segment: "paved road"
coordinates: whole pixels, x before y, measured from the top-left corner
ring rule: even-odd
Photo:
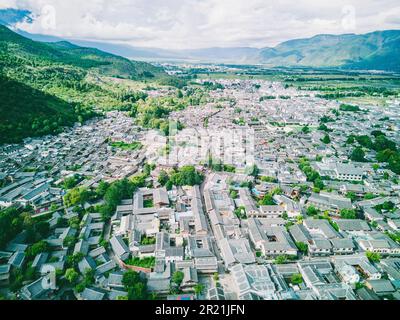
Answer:
[[[206,179],[200,186],[200,191],[202,196],[201,198],[202,202],[203,210],[205,213],[207,224],[207,226],[209,230],[209,234],[211,239],[215,254],[216,254],[219,264],[223,264],[223,260],[218,246],[217,245],[215,237],[213,233],[213,229],[211,227],[211,223],[208,214],[206,213],[206,209],[204,195],[204,190],[206,182]],[[206,175],[209,173],[207,170]]]

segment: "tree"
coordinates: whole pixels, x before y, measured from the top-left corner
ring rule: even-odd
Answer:
[[[288,259],[287,260],[287,256],[283,255],[280,255],[275,259],[274,263],[277,264],[284,264],[286,263]]]
[[[386,149],[378,152],[376,157],[377,159],[380,163],[387,162],[388,162],[391,157],[397,153],[392,150]]]
[[[278,195],[282,195],[284,193],[282,189],[278,187],[275,188],[270,191],[270,194],[273,196]]]
[[[107,220],[114,213],[116,208],[119,204],[123,198],[127,198],[131,197],[135,190],[140,187],[144,187],[146,180],[147,176],[144,174],[140,174],[133,177],[129,180],[125,179],[112,183],[107,189],[104,196],[104,204],[100,211],[103,217],[103,219]]]
[[[85,202],[89,199],[89,193],[87,189],[85,188],[75,188],[71,190],[65,195],[64,200],[65,204],[69,207],[77,205],[79,205],[83,206]]]
[[[148,295],[147,294],[147,283],[146,279],[141,277],[139,273],[138,273],[134,271],[130,270],[126,272],[125,272],[123,276],[122,283],[128,293],[128,299],[131,300],[146,300]]]
[[[290,281],[293,285],[298,285],[302,283],[303,283],[303,278],[301,274],[293,274]]]
[[[256,177],[258,176],[260,171],[259,172],[259,168],[255,165],[253,165],[248,167],[247,167],[245,171],[247,175],[253,176]]]
[[[340,215],[342,219],[355,219],[357,218],[357,214],[355,210],[351,209],[343,209],[340,211]]]
[[[302,170],[306,176],[308,181],[313,182],[319,178],[320,178],[320,176],[318,172],[313,169],[312,168],[308,159],[304,158],[303,157],[300,161],[299,166],[300,170]]]
[[[36,232],[39,233],[39,234],[41,238],[45,238],[49,235],[50,229],[50,224],[46,221],[41,221],[37,223],[36,223],[34,227]]]
[[[376,136],[375,142],[374,142],[372,147],[375,151],[380,152],[378,151],[388,150],[397,151],[397,147],[395,142],[390,140],[386,137],[382,135],[377,137]]]
[[[355,139],[360,145],[368,149],[372,149],[373,145],[373,143],[371,139],[368,135],[363,135],[359,136],[356,136]]]
[[[57,223],[56,227],[59,228],[64,228],[68,227],[69,223],[68,225],[68,220],[62,217],[61,217],[57,219]]]
[[[84,282],[80,283],[75,286],[75,289],[77,293],[81,293],[85,290],[86,286]]]
[[[70,248],[75,245],[76,241],[77,241],[75,237],[73,236],[67,236],[64,240],[63,242],[63,246],[66,247]]]
[[[230,190],[230,197],[233,199],[237,199],[239,195],[238,191],[236,190]]]
[[[83,261],[84,255],[83,253],[77,253],[73,255],[68,255],[66,259],[67,265],[73,268],[77,267],[80,261],[81,263],[82,259]]]
[[[172,282],[176,284],[178,286],[180,286],[182,282],[184,277],[184,273],[180,271],[176,271],[173,275],[172,278]]]
[[[68,222],[69,226],[74,229],[79,229],[80,224],[80,220],[78,216],[71,218]]]
[[[33,268],[30,264],[26,269],[24,273],[24,280],[27,281],[31,281],[35,280],[36,275],[36,271],[35,268]]]
[[[389,180],[390,178],[390,176],[388,172],[384,172],[383,179],[385,180]]]
[[[314,182],[314,188],[316,188],[320,190],[324,189],[325,186],[321,178],[317,178]]]
[[[170,180],[175,186],[190,186],[199,185],[203,182],[204,178],[203,174],[202,176],[198,171],[197,172],[194,166],[185,166],[173,174],[171,175]]]
[[[364,200],[371,200],[377,197],[377,196],[372,193],[366,193],[364,197]]]
[[[236,168],[234,166],[230,165],[228,165],[224,164],[223,167],[223,171],[227,172],[234,173],[236,172]]]
[[[65,278],[72,284],[76,282],[79,277],[79,274],[72,268],[70,268],[66,270],[65,274]]]
[[[264,206],[271,205],[275,205],[275,203],[273,199],[273,197],[270,193],[266,193],[268,194],[265,194],[262,200],[260,200],[259,204]]]
[[[350,157],[351,160],[357,162],[364,162],[366,161],[365,157],[365,153],[361,147],[358,147],[354,149]]]
[[[163,186],[165,186],[169,180],[169,177],[167,172],[163,170],[161,170],[158,179],[158,183],[159,183]]]
[[[147,300],[148,295],[147,292],[147,288],[146,281],[144,280],[140,281],[142,282],[137,283],[133,286],[129,288],[128,289],[128,300]]]
[[[400,153],[395,153],[389,158],[388,163],[389,164],[388,167],[390,170],[397,174],[400,174]]]
[[[346,141],[346,144],[350,144],[350,145],[355,143],[355,137],[352,135],[348,137]]]
[[[91,285],[95,283],[95,271],[92,269],[86,269],[84,273],[84,281],[86,285],[87,286]]]
[[[371,132],[371,135],[375,137],[376,138],[380,136],[386,136],[382,131],[378,130],[375,130]]]
[[[374,263],[379,263],[381,259],[381,257],[379,253],[375,253],[368,251],[366,252],[366,256],[369,260],[370,261]]]
[[[320,120],[321,124],[322,123],[334,122],[334,120],[330,117],[326,115],[324,115]]]
[[[39,241],[28,248],[27,252],[27,256],[30,257],[34,257],[39,254],[42,253],[49,251],[50,248],[49,247],[48,243],[45,241]]]
[[[300,215],[296,216],[296,223],[298,224],[302,224],[304,220],[304,219],[303,215]]]
[[[346,197],[347,198],[351,199],[351,201],[355,201],[357,198],[356,194],[353,192],[347,192]]]
[[[195,285],[194,289],[195,293],[197,296],[201,295],[204,290],[204,285],[199,283],[200,284]]]
[[[219,280],[219,274],[218,273],[214,273],[213,276],[213,280],[216,282],[220,281]]]
[[[20,216],[20,211],[13,207],[0,211],[0,248],[4,248],[8,242],[20,232],[24,226],[23,218]],[[30,220],[30,216],[27,216],[27,219]]]
[[[360,107],[358,106],[346,104],[341,104],[339,108],[340,111],[349,112],[357,112],[361,111]]]
[[[51,203],[50,210],[51,211],[54,212],[52,211],[57,211],[59,207],[57,204],[53,203],[52,205]]]
[[[102,181],[100,181],[98,186],[95,191],[95,192],[99,198],[103,198],[107,191],[110,186],[110,184],[106,182]]]
[[[304,254],[307,254],[308,252],[308,245],[306,243],[302,242],[296,242],[296,245],[300,252]]]
[[[238,219],[244,220],[247,219],[247,215],[246,212],[245,207],[242,206],[234,210],[234,214],[236,215]]]
[[[307,209],[307,215],[310,216],[316,216],[320,214],[320,210],[316,209],[314,206],[309,206]]]
[[[382,204],[378,205],[374,207],[378,212],[382,213],[382,211],[392,211],[396,207],[394,203],[390,201],[387,201]]]
[[[73,176],[66,178],[63,183],[64,188],[68,190],[73,188],[79,183],[80,179],[78,175],[73,175]]]
[[[303,127],[302,130],[303,133],[306,134],[310,133],[311,131],[309,127],[309,125],[308,127],[307,125]]]
[[[325,144],[330,144],[331,142],[331,140],[328,134],[327,134],[320,140]]]
[[[321,131],[329,132],[333,130],[330,130],[325,123],[323,123],[319,126],[318,130]]]
[[[169,180],[166,184],[165,187],[168,191],[172,190],[174,186],[172,182],[172,181]]]
[[[394,203],[390,201],[387,201],[382,204],[382,209],[386,211],[388,211],[392,210],[396,207]]]

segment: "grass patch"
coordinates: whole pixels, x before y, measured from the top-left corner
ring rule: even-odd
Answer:
[[[132,151],[139,149],[143,146],[142,145],[140,142],[127,143],[119,141],[120,142],[114,142],[110,143],[110,145],[111,147],[121,149],[121,150]]]
[[[135,258],[132,258],[127,261],[126,262],[127,265],[135,266],[145,268],[153,268],[155,265],[155,257],[146,257],[141,259],[137,257],[133,257]]]
[[[154,237],[149,237],[143,236],[141,240],[141,245],[152,245],[156,244],[156,238]]]

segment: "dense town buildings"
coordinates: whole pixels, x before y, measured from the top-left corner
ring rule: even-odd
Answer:
[[[43,288],[42,280],[49,267],[65,272],[68,256],[80,254],[81,259],[77,265],[81,275],[91,271],[95,280],[82,291],[73,293],[77,298],[87,300],[117,299],[128,295],[121,280],[127,270],[137,271],[147,282],[147,290],[159,298],[175,299],[178,294],[193,299],[264,299],[277,300],[400,299],[400,246],[399,241],[400,217],[398,175],[384,166],[373,167],[377,153],[371,149],[365,156],[372,162],[356,162],[349,158],[355,146],[345,142],[352,135],[368,135],[380,119],[386,116],[390,124],[378,127],[389,139],[399,142],[399,112],[390,106],[382,110],[375,106],[366,106],[368,112],[359,113],[343,112],[339,118],[331,110],[340,110],[337,101],[320,99],[313,91],[303,92],[279,83],[260,80],[217,80],[222,87],[209,92],[214,102],[173,112],[169,119],[183,123],[184,129],[167,138],[155,130],[139,130],[124,112],[110,112],[104,117],[66,131],[58,136],[28,139],[22,145],[1,147],[0,162],[0,177],[6,182],[0,189],[0,207],[33,207],[34,216],[47,216],[51,231],[45,241],[51,249],[35,256],[31,267],[41,276],[23,286],[17,296],[22,299],[59,298],[63,288]],[[78,224],[70,223],[61,228],[56,222],[61,218],[71,222],[79,215],[65,201],[64,180],[73,176],[80,176],[77,187],[96,188],[102,180],[110,183],[142,173],[145,162],[155,165],[143,186],[121,200],[111,218],[105,221],[95,209],[102,201],[82,204],[87,209]],[[7,244],[5,250],[0,252],[0,284],[6,289],[13,270],[23,266],[27,253],[26,234],[23,232]],[[160,182],[160,174],[191,164],[205,176],[201,185],[167,187]],[[111,142],[140,143],[143,147],[128,151],[113,147]],[[330,141],[324,139],[326,132],[319,129],[323,117],[331,117],[334,121],[328,122]],[[70,252],[67,243],[71,237],[78,239]],[[160,152],[169,144],[169,153]],[[177,275],[182,275],[181,281],[174,281]],[[319,179],[310,178],[310,172]]]

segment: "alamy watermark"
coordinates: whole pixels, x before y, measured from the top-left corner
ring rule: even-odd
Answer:
[[[342,27],[343,29],[348,31],[356,29],[357,24],[356,21],[356,8],[352,5],[347,5],[342,8],[342,21],[341,19]]]
[[[44,265],[41,271],[42,277],[41,284],[43,289],[48,290],[56,290],[56,269],[51,265]]]
[[[219,129],[197,128],[185,128],[179,132],[176,127],[176,122],[171,121],[170,126],[169,135],[166,140],[165,148],[166,152],[163,153],[165,163],[169,165],[184,164],[194,165],[212,160],[218,162],[239,167],[243,167],[254,164],[255,144],[255,133],[254,129],[248,128],[229,128]]]
[[[40,19],[41,27],[45,30],[55,30],[57,27],[57,11],[55,7],[51,5],[46,5],[42,7],[40,15]]]

